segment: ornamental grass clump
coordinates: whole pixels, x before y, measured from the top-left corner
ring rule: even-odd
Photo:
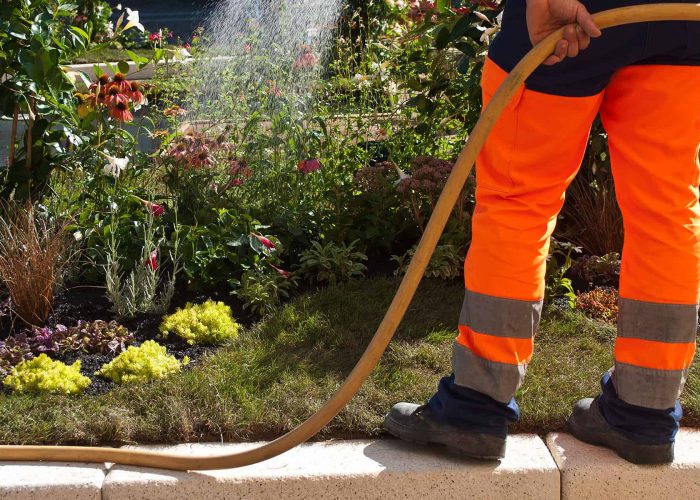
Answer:
[[[206,303],[194,305],[189,302],[185,308],[180,308],[174,313],[165,317],[160,327],[161,334],[165,339],[171,332],[189,344],[221,344],[238,336],[239,326],[232,316],[231,308],[222,302],[215,302],[209,299]]]
[[[0,278],[9,292],[14,314],[28,325],[41,326],[47,319],[52,306],[56,288],[61,284],[70,255],[69,241],[65,231],[66,223],[61,223],[44,216],[35,207],[7,207],[0,216]]]
[[[81,362],[77,361],[69,366],[59,361],[52,360],[45,354],[41,354],[39,357],[19,363],[3,381],[4,385],[20,393],[45,393],[69,395],[79,394],[90,385],[91,380],[80,373]]]
[[[132,346],[109,363],[105,364],[96,374],[110,379],[118,384],[145,383],[155,380],[164,378],[172,374],[180,372],[182,367],[189,364],[189,358],[185,357],[181,363],[174,356],[168,355],[165,347],[150,339],[138,347]]]

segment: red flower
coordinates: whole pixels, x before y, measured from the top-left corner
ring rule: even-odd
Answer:
[[[143,199],[143,203],[146,208],[148,208],[155,218],[159,218],[164,214],[164,210],[163,206],[160,205]]]
[[[110,106],[110,116],[119,121],[128,122],[133,120],[133,116],[129,108],[129,102],[128,97],[122,94],[119,94],[113,98],[109,104]]]
[[[145,101],[140,85],[136,82],[130,82],[130,90],[127,95],[131,98],[135,105],[142,105]]]
[[[213,160],[210,154],[209,149],[205,146],[201,146],[190,158],[190,162],[192,166],[197,167],[209,166],[213,164]]]
[[[297,170],[301,173],[305,175],[311,173],[320,169],[321,165],[319,159],[307,159],[299,162],[297,166]]]
[[[275,249],[276,245],[270,240],[264,236],[257,234],[252,234],[257,238],[264,247],[271,251]]]
[[[158,267],[158,253],[157,249],[151,252],[145,263],[145,266],[153,271],[156,271]]]
[[[456,14],[461,15],[466,15],[470,13],[471,11],[468,7],[464,6],[456,8],[454,6],[451,10]]]
[[[131,89],[131,85],[126,79],[126,75],[120,72],[114,74],[111,85],[112,86],[116,86],[119,90],[120,93],[127,94]]]
[[[162,41],[162,35],[159,33],[152,33],[148,36],[148,40],[152,42],[157,41]]]

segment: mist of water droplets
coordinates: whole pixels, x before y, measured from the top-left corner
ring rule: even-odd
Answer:
[[[320,75],[328,53],[328,48],[334,36],[342,0],[225,0],[215,8],[205,24],[205,53],[198,58],[193,69],[194,81],[190,94],[190,119],[238,119],[236,101],[255,102],[254,96],[282,96],[289,102],[294,101],[303,107]]]

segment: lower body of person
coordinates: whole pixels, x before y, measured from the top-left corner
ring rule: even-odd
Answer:
[[[452,358],[453,374],[441,380],[436,394],[424,405],[399,403],[386,415],[385,426],[390,433],[408,441],[443,444],[464,455],[493,460],[504,456],[508,424],[518,420],[520,413],[514,397],[522,382],[533,351],[533,340],[542,310],[546,261],[551,237],[568,186],[579,170],[593,120],[599,114],[608,136],[616,194],[623,216],[625,238],[620,279],[618,334],[614,348],[615,366],[602,377],[600,395],[576,403],[568,426],[578,439],[614,449],[622,457],[634,463],[662,463],[672,461],[674,441],[682,414],[678,400],[695,352],[700,284],[700,208],[698,204],[700,125],[700,23],[665,22],[628,25],[607,30],[576,58],[538,69],[518,92],[493,129],[477,162],[477,185],[472,242],[465,263],[465,296]],[[483,100],[486,105],[506,75],[531,47],[525,23],[525,0],[508,0],[501,31],[492,44],[482,77]],[[584,2],[592,12],[623,5],[599,0]]]

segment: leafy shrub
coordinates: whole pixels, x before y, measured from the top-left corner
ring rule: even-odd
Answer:
[[[166,338],[170,332],[185,340],[188,344],[202,343],[211,344],[220,344],[230,339],[237,338],[239,326],[232,316],[231,308],[222,302],[216,302],[209,300],[202,304],[193,305],[188,303],[185,308],[179,309],[174,313],[165,317],[160,327],[160,332]]]
[[[20,362],[4,380],[3,384],[22,394],[28,392],[35,393],[44,392],[67,395],[74,394],[80,394],[91,382],[89,378],[80,374],[81,362],[77,360],[73,365],[68,366],[61,362],[52,360],[45,354],[41,354],[38,358]]]
[[[10,337],[4,341],[0,341],[0,380],[10,373],[13,367],[25,360],[33,358],[32,346],[28,343],[26,335],[19,335]]]
[[[109,363],[105,364],[96,374],[110,379],[118,384],[139,383],[146,383],[153,380],[164,378],[171,374],[179,372],[183,366],[189,364],[189,360],[186,356],[181,363],[175,357],[167,354],[166,348],[149,339],[138,347],[131,346]]]
[[[576,308],[582,311],[590,317],[614,324],[617,322],[618,312],[618,293],[616,289],[600,287],[587,292],[581,293],[576,297]]]
[[[322,245],[317,241],[312,242],[312,248],[303,252],[300,259],[301,265],[299,273],[308,277],[313,281],[320,283],[326,283],[332,286],[349,280],[356,277],[362,277],[367,268],[362,262],[367,260],[367,255],[355,250],[358,239],[348,245],[344,243],[338,244],[332,242]]]
[[[545,302],[550,303],[558,298],[562,298],[566,300],[571,309],[575,308],[576,298],[571,279],[567,277],[567,273],[571,267],[573,262],[572,253],[580,253],[581,249],[568,242],[563,242],[551,237],[550,250],[547,260],[545,279]]]
[[[432,278],[440,278],[446,280],[455,279],[461,277],[463,270],[464,252],[460,250],[455,246],[451,244],[440,244],[436,248],[426,268],[424,276]],[[417,248],[417,244],[401,256],[394,255],[391,259],[398,263],[398,267],[395,271],[393,275],[398,276],[405,274]]]
[[[271,272],[259,266],[243,273],[241,280],[228,280],[234,289],[232,294],[238,296],[243,303],[244,309],[248,309],[255,314],[262,315],[271,312],[284,299],[288,298],[290,289],[296,285],[296,277],[285,271],[275,269],[276,272]]]
[[[612,252],[601,257],[595,256],[583,256],[574,263],[571,269],[571,273],[583,280],[591,286],[618,286],[621,263],[620,253]]]
[[[232,277],[240,277],[242,270],[255,266],[260,260],[268,260],[279,265],[278,255],[282,252],[279,240],[269,235],[262,241],[259,234],[267,228],[249,215],[236,213],[226,209],[213,209],[205,212],[201,218],[208,222],[187,227],[183,234],[183,268],[187,277],[199,286],[216,286],[226,282]]]
[[[79,351],[94,354],[114,354],[122,352],[134,341],[134,335],[123,326],[114,321],[108,322],[100,320],[90,322],[79,321],[76,326],[69,328],[59,326],[56,341],[61,352],[72,351]]]
[[[17,207],[9,207],[0,218],[0,278],[9,291],[14,313],[26,324],[38,326],[45,322],[52,307],[55,289],[61,284],[69,258],[69,241],[65,234],[64,225],[43,215],[36,208]]]
[[[150,211],[143,226],[143,244],[139,261],[134,266],[127,279],[122,280],[120,259],[118,250],[116,214],[112,213],[112,219],[105,271],[107,296],[111,303],[113,311],[121,318],[133,318],[137,313],[162,314],[169,309],[171,300],[174,295],[177,276],[180,270],[179,241],[179,232],[175,231],[172,242],[172,250],[169,256],[172,264],[172,268],[167,278],[163,276],[163,267],[160,260],[160,243],[165,240],[156,236],[155,215]],[[159,293],[159,285],[164,282],[162,289]]]

